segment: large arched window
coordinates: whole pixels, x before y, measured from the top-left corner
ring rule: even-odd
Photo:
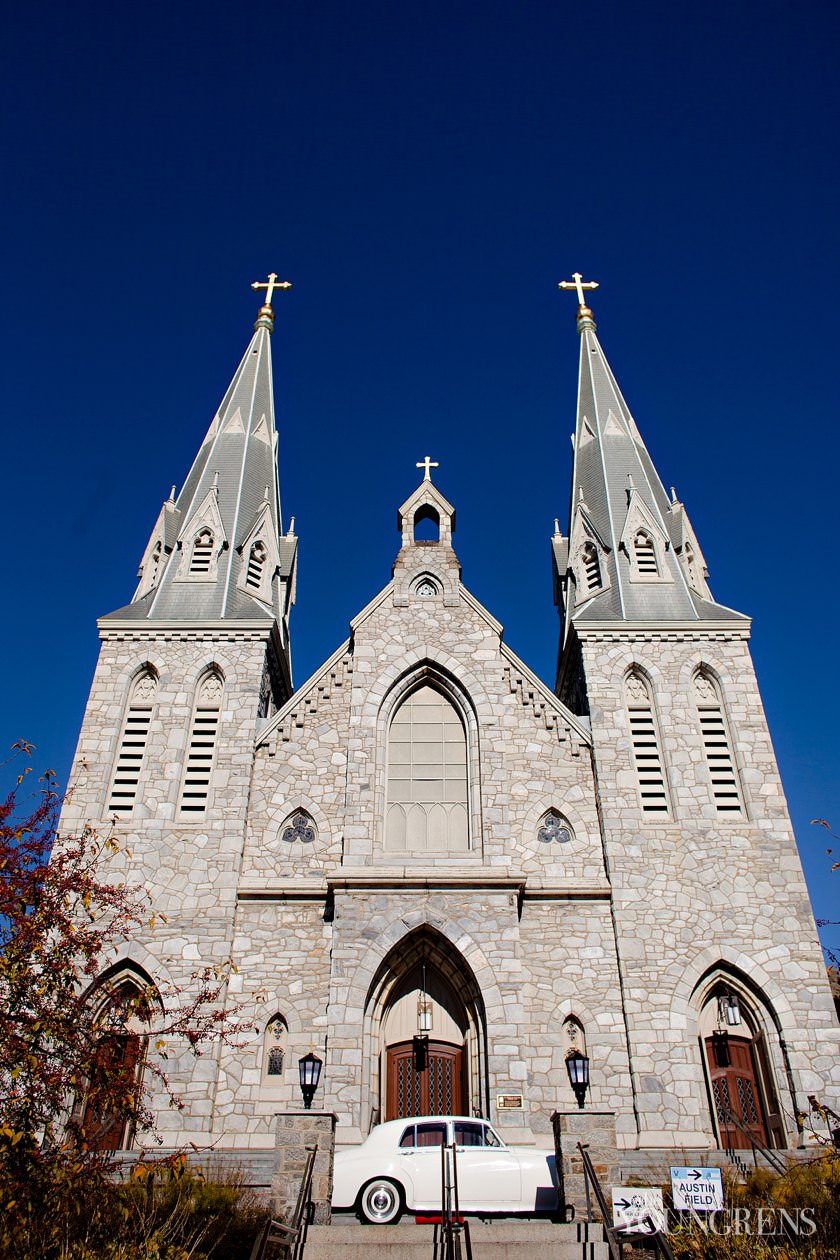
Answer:
[[[157,690],[157,675],[151,667],[146,667],[137,676],[132,684],[119,741],[107,808],[109,812],[124,815],[132,812],[136,801],[141,770],[146,750]]]
[[[424,684],[412,692],[397,710],[391,722],[388,740],[388,773],[385,848],[396,851],[466,851],[469,845],[467,761],[467,743],[463,721],[454,706],[440,690]]]
[[[222,677],[214,671],[205,675],[199,686],[189,734],[180,799],[180,810],[182,815],[202,815],[206,810],[215,755],[223,690]]]

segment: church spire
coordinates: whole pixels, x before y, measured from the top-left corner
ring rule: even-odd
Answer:
[[[177,499],[174,488],[161,511],[140,565],[140,582],[131,604],[108,616],[117,619],[206,623],[222,621],[277,621],[283,642],[287,646],[287,620],[294,593],[296,540],[291,530],[283,536],[278,481],[270,336],[275,322],[271,301],[275,289],[291,287],[272,273],[267,282],[257,282],[251,287],[266,290],[266,300],[258,314],[252,338],[215,415]]]
[[[571,280],[560,283],[559,288],[578,291],[577,325],[580,337],[580,361],[569,533],[567,540],[557,529],[553,541],[556,592],[565,617],[564,643],[572,625],[620,621],[634,623],[673,623],[746,618],[713,601],[706,580],[708,572],[683,505],[667,494],[599,343],[593,314],[586,302],[584,292],[598,287],[596,282],[583,282],[579,272]]]

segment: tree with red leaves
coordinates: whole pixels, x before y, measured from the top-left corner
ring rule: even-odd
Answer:
[[[166,1077],[167,1054],[186,1046],[198,1057],[210,1044],[230,1043],[248,1027],[224,1001],[230,966],[198,970],[183,990],[149,983],[141,977],[108,989],[108,971],[121,944],[154,926],[154,913],[142,888],[106,881],[108,858],[122,849],[116,835],[100,836],[90,828],[71,838],[57,835],[61,801],[52,772],[42,778],[38,797],[30,809],[21,808],[21,794],[29,772],[26,766],[0,808],[0,1209],[22,1210],[21,1197],[52,1168],[87,1173],[103,1148],[112,1150],[121,1143],[108,1140],[108,1132],[155,1132],[148,1100],[149,1083],[158,1081],[174,1107],[183,1106]],[[20,742],[13,751],[18,758],[30,758],[31,746]]]

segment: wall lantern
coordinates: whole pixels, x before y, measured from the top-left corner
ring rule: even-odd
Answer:
[[[729,1033],[725,1031],[716,1031],[712,1033],[712,1047],[714,1063],[718,1067],[724,1068],[730,1066],[731,1061],[729,1043]]]
[[[299,1068],[300,1086],[303,1097],[305,1109],[310,1109],[319,1082],[322,1065],[322,1060],[311,1051],[299,1060]]]
[[[733,1027],[740,1025],[741,1021],[740,1008],[738,996],[730,990],[718,995],[718,1022]]]
[[[413,1064],[415,1071],[422,1072],[426,1070],[428,1065],[428,1051],[429,1039],[428,1035],[423,1034],[421,1035],[415,1035],[412,1040],[412,1046]]]
[[[589,1084],[589,1058],[574,1048],[567,1056],[565,1061],[569,1079],[575,1095],[579,1108],[583,1108],[586,1094]]]

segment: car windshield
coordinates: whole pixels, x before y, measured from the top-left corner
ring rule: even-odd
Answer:
[[[400,1148],[440,1147],[446,1143],[446,1125],[441,1123],[422,1123],[407,1127],[403,1132],[399,1144]]]
[[[454,1121],[454,1138],[456,1146],[465,1147],[500,1147],[501,1143],[499,1138],[489,1126],[478,1122],[460,1121]]]

